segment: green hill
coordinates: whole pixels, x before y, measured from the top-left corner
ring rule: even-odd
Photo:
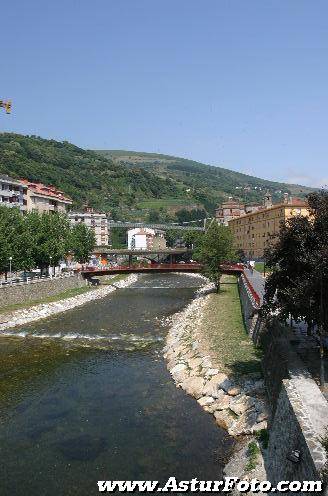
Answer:
[[[1,133],[0,138],[0,172],[16,178],[22,178],[54,185],[63,191],[73,199],[75,208],[80,208],[87,203],[100,211],[111,212],[114,218],[124,220],[181,221],[198,219],[207,215],[212,215],[217,204],[229,196],[233,196],[250,201],[260,201],[266,188],[270,190],[276,200],[286,191],[296,195],[303,196],[309,192],[310,188],[267,181],[228,170],[185,159],[157,154],[122,151],[97,151],[85,150],[65,141],[46,140],[36,136],[24,136],[12,133]]]
[[[170,179],[175,185],[189,200],[189,205],[193,203],[205,209],[212,215],[217,204],[231,196],[247,202],[257,202],[261,201],[265,191],[269,190],[272,194],[275,202],[282,198],[283,193],[287,192],[293,195],[303,197],[314,189],[306,187],[269,181],[219,167],[212,166],[186,159],[154,153],[135,152],[120,150],[103,150],[98,152],[111,159],[118,165],[125,166],[129,168],[140,167],[164,180]],[[171,198],[166,205],[161,201],[142,202],[141,207],[148,205],[152,208],[161,208],[165,206],[169,209],[181,205],[181,199],[177,197],[177,203]]]

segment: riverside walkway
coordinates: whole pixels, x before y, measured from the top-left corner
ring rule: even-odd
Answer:
[[[248,281],[251,285],[254,291],[258,296],[260,307],[263,303],[264,296],[265,290],[265,279],[261,273],[255,270],[252,271],[252,270],[245,268],[243,272],[246,277]]]

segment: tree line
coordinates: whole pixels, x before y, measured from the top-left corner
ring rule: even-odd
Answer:
[[[42,273],[51,266],[57,266],[68,254],[72,254],[75,260],[81,263],[87,262],[95,245],[95,236],[92,230],[81,223],[71,226],[69,220],[64,214],[56,213],[46,213],[30,212],[22,216],[18,209],[0,206],[0,273],[8,273],[10,265],[13,271],[27,271],[38,267]]]

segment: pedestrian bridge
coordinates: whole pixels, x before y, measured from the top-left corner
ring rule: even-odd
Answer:
[[[120,266],[105,266],[101,268],[96,267],[96,268],[89,267],[81,271],[84,278],[91,279],[89,278],[105,275],[132,273],[159,273],[180,272],[184,273],[191,272],[199,273],[202,269],[202,265],[198,263],[174,263],[170,264],[166,263],[160,263],[158,264],[152,264],[145,266],[139,264]],[[244,267],[239,264],[226,264],[221,266],[222,273],[240,275],[243,271]]]

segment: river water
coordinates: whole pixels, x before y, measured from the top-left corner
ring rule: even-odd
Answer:
[[[165,480],[172,476],[184,481],[196,477],[202,480],[221,479],[223,463],[232,447],[231,440],[198,405],[196,401],[175,387],[162,358],[162,350],[171,315],[183,309],[193,298],[201,280],[187,275],[142,275],[131,287],[118,290],[102,300],[94,301],[56,317],[14,330],[17,336],[0,338],[0,496],[66,496],[70,495],[91,496],[98,493],[97,480]]]

